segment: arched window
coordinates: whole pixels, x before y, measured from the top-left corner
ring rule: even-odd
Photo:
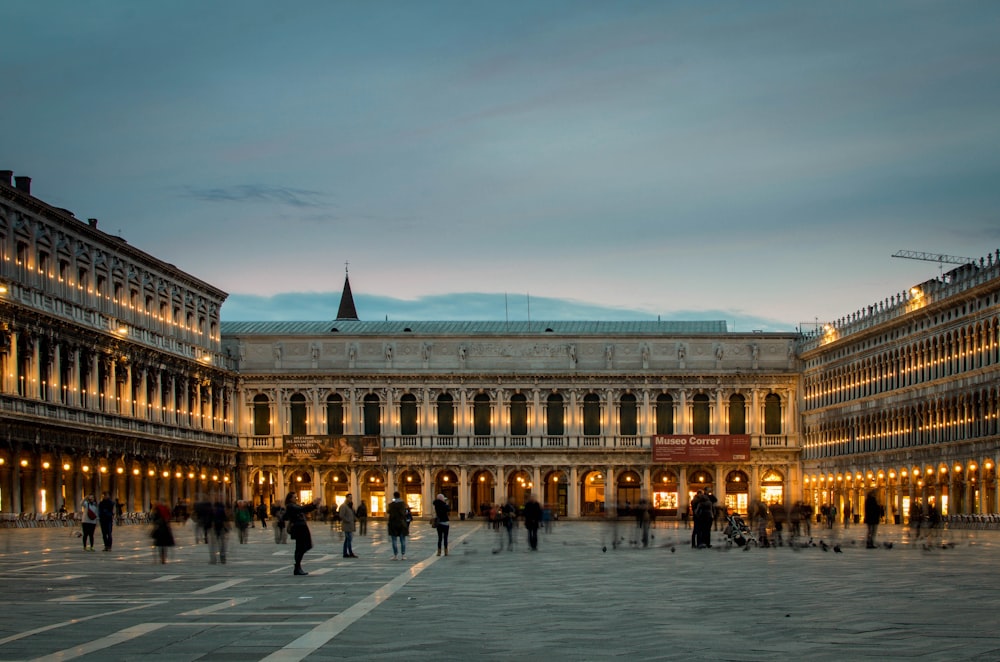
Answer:
[[[560,436],[564,435],[564,404],[562,396],[556,392],[548,396],[546,403],[546,434],[549,436]]]
[[[363,403],[363,429],[365,435],[379,435],[381,432],[380,409],[380,401],[377,395],[373,394],[369,394],[365,396]]]
[[[601,414],[600,399],[598,395],[593,393],[588,393],[583,400],[583,432],[584,436],[599,436],[601,433]]]
[[[528,436],[527,397],[523,394],[513,394],[510,399],[510,434],[513,436]]]
[[[694,396],[692,408],[692,432],[695,434],[710,434],[710,400],[707,394],[699,394]]]
[[[344,435],[344,419],[343,398],[338,394],[331,394],[327,399],[327,435]]]
[[[764,421],[764,435],[780,435],[782,432],[781,419],[781,398],[776,394],[772,393],[765,396]]]
[[[737,394],[731,396],[729,403],[729,434],[736,435],[742,435],[746,434],[746,418],[745,413],[746,409],[744,396]]]
[[[290,397],[290,434],[295,435],[303,435],[307,434],[306,416],[306,400],[304,395],[297,393]]]
[[[253,434],[257,436],[265,436],[270,435],[270,404],[267,396],[262,394],[254,397],[253,404],[253,420],[254,430]]]
[[[418,412],[417,405],[417,400],[414,394],[405,394],[400,399],[400,434],[406,436],[414,436],[418,434],[418,421],[417,416]]]
[[[474,431],[474,436],[489,436],[491,433],[491,408],[489,395],[480,393],[476,395],[474,399],[473,409]]]
[[[620,436],[638,436],[637,417],[637,401],[635,395],[631,394],[623,394],[620,401]]]
[[[656,434],[661,435],[670,435],[674,433],[674,429],[673,420],[674,416],[672,395],[667,394],[661,394],[657,397],[655,410],[656,418]]]
[[[455,431],[454,403],[453,398],[450,394],[444,393],[437,398],[437,434],[440,436],[453,436]]]

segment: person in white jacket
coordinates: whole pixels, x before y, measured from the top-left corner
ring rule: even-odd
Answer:
[[[94,494],[88,494],[84,500],[81,514],[82,530],[83,547],[85,551],[94,551],[94,540],[95,532],[99,519],[99,510]]]

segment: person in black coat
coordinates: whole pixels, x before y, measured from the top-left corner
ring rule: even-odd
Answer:
[[[538,546],[538,530],[542,517],[542,507],[536,498],[532,494],[528,499],[524,506],[522,514],[523,516],[529,545],[532,550],[537,550]]]
[[[285,502],[286,518],[288,533],[295,541],[294,564],[293,575],[307,575],[308,573],[302,569],[301,564],[304,554],[312,548],[311,534],[307,524],[305,515],[317,509],[320,500],[304,505],[299,503],[298,496],[295,492],[290,492],[287,496]]]
[[[877,500],[876,491],[873,489],[867,493],[864,504],[864,521],[867,527],[866,544],[867,549],[876,548],[875,539],[878,527],[882,514],[882,509]]]

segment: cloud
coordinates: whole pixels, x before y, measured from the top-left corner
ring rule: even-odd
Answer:
[[[633,309],[598,305],[576,300],[551,297],[529,297],[525,294],[481,293],[453,293],[427,296],[407,300],[385,296],[354,293],[354,297],[359,316],[362,320],[446,321],[451,320],[468,321],[531,320],[546,321],[624,321],[661,319],[669,321],[726,321],[730,331],[746,332],[752,330],[787,332],[795,329],[789,323],[753,315],[738,310],[671,310],[659,314]],[[341,292],[296,292],[264,296],[248,294],[231,294],[222,308],[222,321],[326,321],[335,319]]]
[[[222,187],[206,188],[186,187],[183,195],[199,200],[211,202],[264,202],[300,208],[311,207],[324,207],[328,205],[321,201],[323,194],[316,191],[279,186],[272,186],[256,184],[245,184]]]

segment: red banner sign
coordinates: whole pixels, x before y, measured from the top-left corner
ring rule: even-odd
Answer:
[[[750,458],[750,436],[746,435],[653,435],[652,440],[653,462],[666,462],[683,463],[748,461]]]

